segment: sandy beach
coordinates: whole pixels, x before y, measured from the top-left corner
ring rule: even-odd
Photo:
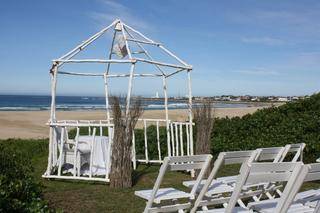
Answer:
[[[49,128],[45,125],[49,118],[49,111],[2,111],[0,114],[0,139],[15,138],[44,138],[48,137]],[[84,120],[88,119],[94,120],[105,119],[106,115],[104,111],[58,111],[57,114],[57,118],[62,120],[66,119],[75,120],[81,119]],[[246,114],[255,112],[258,109],[260,109],[264,107],[250,107],[246,108],[221,108],[215,109],[215,116],[220,117],[227,117],[242,116]],[[186,120],[187,116],[187,111],[179,109],[180,110],[169,110],[169,118],[172,120],[176,120],[181,121]],[[164,110],[146,110],[143,115],[144,118],[164,118]]]

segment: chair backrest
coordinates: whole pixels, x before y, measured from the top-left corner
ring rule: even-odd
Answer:
[[[200,172],[192,189],[190,193],[190,199],[194,199],[195,197],[196,190],[204,175],[210,165],[211,159],[212,159],[212,155],[195,155],[191,156],[179,156],[165,157],[163,163],[160,168],[158,176],[156,180],[152,191],[151,196],[147,203],[146,208],[146,210],[150,208],[151,208],[158,190],[160,187],[162,181],[167,170],[168,171],[188,171],[193,170],[200,169]]]
[[[308,164],[304,166],[307,167],[308,171],[304,179],[304,182],[306,182],[320,180],[320,163],[315,163],[311,164]]]
[[[243,162],[247,162],[250,157],[252,157],[252,154],[256,151],[254,150],[249,150],[247,151],[240,151],[222,152],[220,153],[217,159],[222,159],[222,163],[225,165],[238,164],[242,164]]]
[[[285,149],[285,147],[272,147],[268,148],[261,148],[257,149],[258,153],[257,158],[256,157],[255,161],[266,161],[279,162],[282,156]]]
[[[197,209],[201,202],[202,203],[203,203],[203,199],[211,183],[216,176],[218,171],[223,164],[227,165],[230,164],[237,164],[250,163],[254,161],[257,158],[258,152],[257,150],[251,150],[249,151],[243,151],[225,152],[221,152],[215,162],[212,170],[210,174],[200,192],[195,202],[193,207],[190,212],[196,212]]]
[[[214,163],[212,171],[210,175],[211,177],[212,175],[212,179],[216,178],[216,176],[220,168],[224,165],[241,164],[245,162],[250,162],[254,161],[258,153],[256,150],[250,150],[246,151],[240,151],[222,152],[220,153]]]
[[[287,182],[284,190],[277,204],[275,212],[280,213],[284,213],[289,206],[287,201],[291,194],[293,188],[297,188],[296,182],[299,177],[300,173],[303,168],[303,163],[299,162],[296,163],[292,162],[285,162],[271,163],[255,163],[243,164],[238,178],[236,184],[236,186],[231,196],[227,207],[225,213],[231,213],[237,202],[237,201],[241,196],[241,192],[244,186],[252,184],[262,183],[267,182]]]
[[[299,190],[304,182],[315,181],[316,181],[320,180],[320,163],[312,163],[314,164],[303,165],[302,169],[300,171],[298,176],[295,180],[293,186],[288,191],[284,191],[282,196],[281,197],[281,202],[278,202],[277,209],[277,211],[286,212],[289,208]],[[315,208],[314,212],[318,212],[320,207],[319,201],[317,205]],[[302,199],[303,202],[307,202],[306,201]],[[299,202],[299,200],[296,201]]]
[[[293,154],[293,159],[292,157],[291,162],[297,162],[298,160],[301,161],[303,160],[303,151],[306,145],[305,143],[300,143],[296,144],[287,144],[285,147],[285,151],[284,149],[283,155],[280,160],[282,163],[289,154]]]

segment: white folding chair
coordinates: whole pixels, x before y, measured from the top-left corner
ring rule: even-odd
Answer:
[[[277,147],[261,148],[257,149],[258,153],[257,156],[254,161],[257,162],[262,162],[271,161],[275,163],[278,162],[283,162],[289,155],[293,156],[291,160],[291,162],[297,162],[299,158],[301,162],[302,160],[302,156],[305,146],[304,142],[299,144],[288,144],[284,147]],[[234,186],[235,183],[237,179],[237,175],[234,176],[220,177],[215,180]],[[269,191],[268,191],[264,193],[267,195],[269,199],[273,199],[275,195],[271,195]],[[278,186],[274,189],[277,194],[281,195],[280,186]],[[266,189],[271,187],[270,183],[269,185],[266,185]],[[256,200],[259,200],[259,198],[255,197]]]
[[[254,151],[255,153],[255,157],[252,161],[267,161],[272,160],[270,161],[276,162],[280,160],[283,155],[285,148],[283,147],[273,147],[269,148],[263,148],[255,150],[243,151],[221,152],[216,160],[214,164],[215,173],[210,188],[212,189],[216,188],[216,192],[222,193],[224,188],[227,192],[233,190],[233,186],[237,179],[238,175],[220,177],[216,178],[217,172],[221,169],[223,165],[241,164],[251,156]],[[195,181],[193,180],[191,181],[184,181],[182,184],[190,188],[194,185]],[[204,180],[200,183],[203,185],[205,184],[206,180]]]
[[[135,191],[135,195],[147,200],[147,203],[144,212],[162,212],[175,211],[184,212],[185,209],[189,209],[191,206],[191,200],[195,199],[196,194],[196,190],[200,183],[210,164],[212,157],[211,155],[195,155],[193,156],[165,157],[157,178],[155,183],[153,189],[149,190],[145,190]],[[196,170],[200,170],[200,172],[193,187],[190,192],[183,191],[173,188],[159,188],[166,172],[169,171],[187,171]],[[183,200],[179,202],[179,200],[184,198],[188,200],[187,202]],[[161,202],[169,202],[169,204],[165,203]]]
[[[320,190],[310,190],[298,193],[297,193],[304,182],[316,181],[320,180],[320,163],[313,163],[315,164],[304,165],[302,170],[300,171],[299,176],[296,180],[290,192],[283,198],[282,196],[276,199],[250,203],[249,202],[248,207],[254,210],[262,212],[275,212],[275,209],[279,206],[283,206],[283,212],[320,212]]]
[[[206,205],[211,203],[204,199],[215,198],[213,199],[218,200],[222,204],[228,202],[224,198],[223,193],[230,193],[235,189],[232,186],[213,178],[215,178],[218,171],[222,165],[234,164],[251,163],[257,158],[258,152],[257,150],[252,150],[250,151],[246,151],[224,152],[220,153],[217,159],[214,164],[213,168],[208,178],[203,185],[198,191],[199,193],[194,205],[198,207],[199,205],[206,209]],[[240,198],[238,201],[240,205],[244,205]],[[192,208],[191,212],[195,212],[196,208]]]
[[[297,163],[285,162],[280,163],[244,163],[241,168],[239,177],[237,179],[236,186],[231,196],[218,199],[213,199],[205,201],[207,206],[221,204],[221,200],[222,202],[229,201],[225,208],[216,209],[212,209],[202,212],[223,212],[227,213],[238,212],[253,212],[250,209],[236,205],[239,199],[247,196],[247,186],[268,182],[287,182],[286,186],[282,195],[282,199],[286,199],[290,193],[294,185],[297,178],[303,167],[303,165],[301,162]],[[274,212],[278,213],[282,213],[283,203],[281,205],[277,206]],[[195,202],[195,204],[191,211],[191,212],[195,212],[199,206],[200,202],[199,203]],[[199,196],[197,199],[203,199]]]

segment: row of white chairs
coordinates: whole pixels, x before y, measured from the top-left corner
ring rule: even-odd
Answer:
[[[136,191],[135,195],[147,200],[146,206],[144,212],[211,212],[216,213],[224,212],[228,213],[239,212],[270,212],[274,213],[297,212],[320,212],[320,205],[318,201],[320,197],[320,190],[311,190],[300,192],[299,191],[303,183],[311,181],[320,180],[320,163],[310,164],[306,165],[302,163],[303,151],[306,144],[291,144],[281,147],[262,148],[256,150],[244,151],[222,152],[214,162],[211,169],[212,155],[202,155],[171,157],[166,157],[161,167],[153,189]],[[174,188],[159,188],[167,171],[191,171],[193,170],[199,170],[196,180],[184,181],[182,184],[190,190],[181,190]],[[218,172],[225,165],[231,164],[241,164],[239,174],[235,176],[217,177]],[[203,178],[210,172],[207,179]]]

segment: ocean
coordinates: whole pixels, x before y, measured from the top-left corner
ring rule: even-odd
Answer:
[[[0,95],[0,111],[37,111],[50,110],[51,96],[33,95]],[[101,110],[105,109],[105,97],[77,96],[56,96],[56,109],[64,111],[87,110]],[[155,99],[143,99],[142,103],[145,110],[164,109],[164,104],[163,100]],[[169,99],[168,104],[168,109],[186,109],[187,105],[186,101]],[[229,108],[248,107],[252,104],[242,103],[215,103],[213,107],[220,108]],[[198,106],[194,103],[194,107]],[[124,103],[124,99],[122,102]]]

